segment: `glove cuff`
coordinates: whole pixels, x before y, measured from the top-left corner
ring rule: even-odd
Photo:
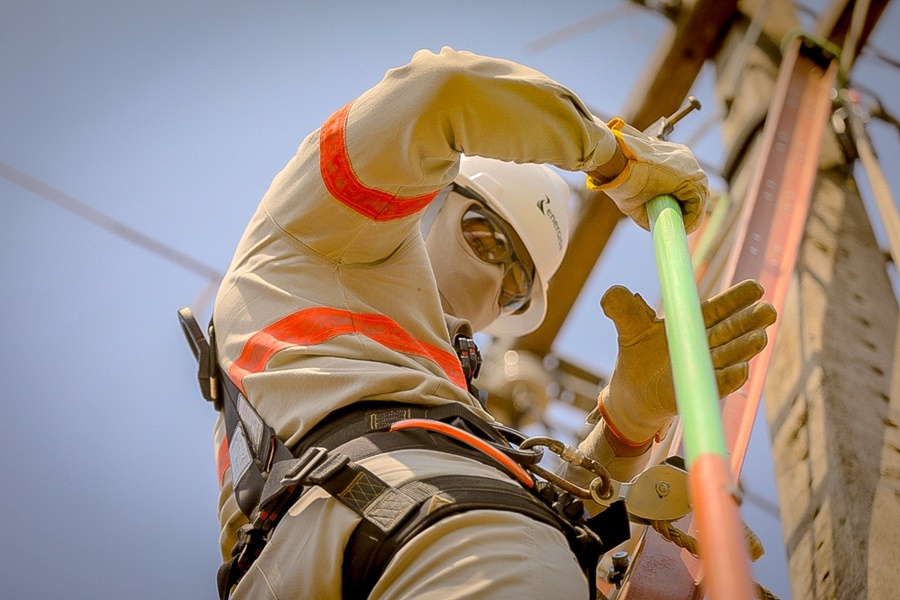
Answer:
[[[627,180],[631,172],[632,165],[638,160],[634,152],[628,147],[623,138],[621,128],[626,125],[621,119],[615,118],[609,122],[608,126],[615,137],[615,139],[626,159],[625,165],[618,175],[610,181],[603,181],[588,174],[586,184],[588,189],[592,191],[604,191],[616,188]]]
[[[608,470],[613,479],[620,481],[629,481],[643,471],[649,461],[651,450],[649,444],[643,453],[632,456],[618,456],[615,451],[610,445],[605,432],[610,429],[608,423],[604,422],[595,429],[593,438],[584,441],[593,443],[589,449],[586,444],[578,446],[584,453],[593,458]]]
[[[672,417],[666,417],[654,422],[648,419],[636,423],[623,411],[619,410],[618,404],[610,401],[608,386],[600,392],[598,399],[598,412],[602,416],[608,430],[623,444],[632,447],[639,447],[652,442],[659,442],[667,434],[672,422]]]

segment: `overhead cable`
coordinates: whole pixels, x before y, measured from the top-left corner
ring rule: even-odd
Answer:
[[[213,282],[220,282],[223,273],[167,245],[148,236],[125,224],[110,217],[63,192],[18,170],[0,160],[0,177],[45,199],[110,232],[119,237],[128,241]]]
[[[560,28],[527,44],[526,48],[532,52],[540,52],[569,39],[573,38],[618,20],[632,13],[635,9],[634,5],[625,3],[595,15]]]

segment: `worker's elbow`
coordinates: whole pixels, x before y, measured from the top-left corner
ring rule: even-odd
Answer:
[[[469,52],[456,50],[445,45],[438,54],[428,50],[419,50],[406,68],[395,70],[395,75],[399,81],[410,84],[416,92],[425,96],[439,98],[444,102],[452,102],[458,99],[465,99],[465,89],[472,85],[473,79],[477,79],[477,64],[481,58]]]

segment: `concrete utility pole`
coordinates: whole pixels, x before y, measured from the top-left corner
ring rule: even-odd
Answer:
[[[899,397],[890,402],[889,390],[897,317],[897,302],[887,277],[886,265],[868,221],[847,160],[829,131],[824,142],[809,215],[780,323],[765,392],[793,598],[883,598],[895,596],[900,583],[900,571],[895,568],[900,539],[900,474]],[[708,55],[717,65],[717,94],[727,112],[722,124],[725,147],[731,150],[724,171],[735,200],[745,197],[760,164],[761,132],[769,110],[781,59],[780,43],[797,20],[789,0],[742,0],[730,16],[719,40]],[[622,591],[625,598],[698,599],[699,564],[649,531]],[[835,0],[813,33],[840,46],[845,45],[855,4],[865,5],[851,36],[861,48],[887,4],[886,0],[856,3],[846,0]],[[857,54],[856,48],[843,56],[842,66],[848,70]],[[734,241],[725,239],[719,247],[729,249]]]
[[[892,373],[899,308],[888,278],[884,254],[879,249],[847,159],[829,129],[823,144],[812,201],[793,276],[781,314],[764,394],[765,408],[771,439],[793,598],[890,599],[900,587],[900,428],[900,373]],[[781,62],[780,45],[789,29],[798,23],[791,0],[697,0],[684,2],[633,96],[635,110],[626,119],[640,127],[680,106],[705,59],[714,59],[717,69],[717,94],[726,112],[721,127],[725,145],[730,151],[723,171],[736,201],[746,195],[760,160],[760,139]],[[540,330],[513,343],[512,348],[545,356],[588,274],[621,216],[605,197],[586,201],[585,213],[577,220],[569,254],[558,275],[572,285],[551,289],[549,317]],[[698,599],[699,563],[649,530],[620,595],[626,598]],[[842,56],[841,64],[847,71],[887,5],[887,0],[834,0],[813,33],[841,47],[848,37],[858,42]],[[851,27],[853,8],[863,6],[858,24]],[[719,246],[727,250],[733,240],[725,239]]]
[[[900,587],[900,527],[900,424],[889,394],[898,311],[897,302],[888,278],[884,256],[877,244],[847,160],[829,133],[820,157],[819,170],[807,224],[786,304],[780,315],[780,328],[766,384],[764,398],[771,439],[793,598],[893,598]],[[729,109],[723,124],[726,147],[734,149],[726,170],[736,198],[757,163],[756,127],[768,104],[778,63],[777,45],[794,21],[792,4],[786,0],[761,0],[741,4],[742,12],[751,17],[768,8],[761,35],[751,48],[741,45],[746,28],[733,28],[716,60],[720,72],[718,95]],[[836,1],[816,32],[841,45],[845,39],[852,3]],[[887,2],[871,2],[867,36]],[[743,73],[739,80],[731,77],[737,68]]]

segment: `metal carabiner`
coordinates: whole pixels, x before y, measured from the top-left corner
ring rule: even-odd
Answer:
[[[667,462],[647,468],[627,483],[613,480],[605,467],[576,448],[548,436],[535,436],[524,440],[518,445],[521,450],[544,447],[558,456],[562,461],[588,471],[596,476],[586,488],[580,486],[535,464],[525,467],[530,471],[578,498],[592,500],[603,507],[608,507],[624,499],[630,518],[634,521],[640,522],[677,520],[687,514],[691,508],[687,487],[687,473],[680,467]]]
[[[596,475],[589,489],[581,487],[570,481],[543,468],[536,464],[526,467],[531,471],[576,497],[584,499],[594,499],[594,489],[598,490],[598,493],[605,494],[612,486],[612,480],[608,471],[605,467],[576,448],[548,436],[535,436],[524,440],[519,444],[519,448],[524,450],[536,447],[545,447],[558,456],[563,461],[574,466],[584,469]]]

